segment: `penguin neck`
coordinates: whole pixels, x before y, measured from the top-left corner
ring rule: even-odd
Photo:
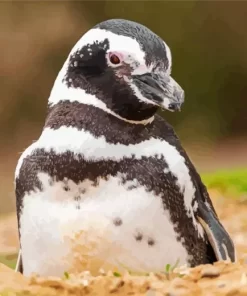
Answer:
[[[48,115],[51,109],[57,108],[57,106],[63,105],[64,102],[68,113],[71,105],[71,110],[74,110],[73,105],[67,103],[77,103],[83,106],[93,106],[93,107],[101,110],[107,114],[112,116],[120,120],[125,123],[136,125],[141,125],[145,126],[153,122],[154,118],[154,113],[150,114],[149,118],[137,120],[128,119],[116,112],[110,109],[106,104],[106,103],[98,98],[93,94],[88,93],[86,90],[79,88],[75,88],[69,87],[61,81],[56,80],[56,81],[50,95],[48,102]]]
[[[147,127],[151,125],[154,120],[154,116],[149,119],[141,121],[134,121],[128,120],[116,114],[110,110],[105,110],[105,108],[100,108],[100,106],[92,104],[87,104],[83,102],[73,101],[67,100],[63,100],[53,105],[49,104],[45,123],[45,127],[58,128],[62,126],[72,126],[80,129],[84,126],[95,125],[99,127],[103,127],[106,125],[113,125],[121,131],[126,128],[129,130],[131,130],[136,127],[142,129]]]
[[[64,131],[75,133],[76,131],[80,138],[85,132],[95,138],[95,139],[102,138],[108,143],[117,144],[119,143],[124,145],[135,144],[148,139],[152,136],[152,132],[156,124],[156,119],[151,123],[145,125],[141,124],[134,124],[128,123],[102,110],[91,105],[86,105],[76,102],[63,101],[49,108],[48,113],[43,131],[43,133],[49,132],[51,130],[59,132]],[[73,141],[80,140],[75,138]],[[73,143],[68,144],[72,145]]]

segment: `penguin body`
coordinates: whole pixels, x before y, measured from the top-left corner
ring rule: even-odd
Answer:
[[[39,139],[24,151],[18,163],[15,174],[17,206],[21,251],[20,265],[25,275],[36,273],[44,276],[53,275],[61,276],[65,271],[81,271],[85,268],[95,272],[107,266],[127,269],[136,272],[162,271],[167,264],[174,264],[194,266],[229,258],[235,261],[235,251],[231,239],[219,221],[205,187],[171,126],[155,112],[159,107],[172,111],[180,109],[184,99],[183,89],[170,77],[171,65],[171,53],[165,42],[144,26],[129,21],[119,20],[109,20],[98,25],[83,36],[71,51],[55,82],[48,103],[48,112],[44,128]]]

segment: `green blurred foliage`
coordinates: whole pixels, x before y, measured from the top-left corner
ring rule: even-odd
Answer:
[[[9,267],[13,269],[15,269],[16,264],[17,260],[18,254],[1,254],[0,257],[0,263],[4,264]]]
[[[231,195],[232,197],[239,198],[239,196],[244,196],[245,200],[247,200],[247,169],[238,169],[234,170],[223,170],[217,171],[213,173],[207,174],[202,175],[202,178],[208,188],[211,188],[216,189],[220,191],[224,194]]]

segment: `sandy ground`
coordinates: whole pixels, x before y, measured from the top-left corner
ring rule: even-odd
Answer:
[[[210,192],[213,197],[213,201],[222,222],[230,233],[237,247],[238,258],[238,262],[234,264],[223,262],[218,262],[214,265],[209,265],[199,266],[193,269],[181,268],[172,272],[157,274],[150,274],[149,276],[131,275],[127,273],[120,276],[111,272],[104,274],[100,273],[96,276],[92,276],[89,271],[76,275],[69,275],[69,278],[60,279],[58,278],[41,278],[37,277],[27,278],[0,264],[0,296],[13,295],[102,295],[141,295],[152,296],[165,295],[169,296],[202,295],[226,295],[230,296],[237,295],[247,295],[247,205],[246,199],[239,201],[223,198],[218,192]],[[3,217],[0,221],[0,247],[1,253],[13,253],[17,251],[18,247],[18,243],[15,214]]]

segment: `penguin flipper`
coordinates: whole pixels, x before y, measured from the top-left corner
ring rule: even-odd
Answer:
[[[211,246],[213,250],[218,261],[223,260],[229,260],[236,263],[236,254],[235,247],[232,240],[227,232],[222,225],[219,220],[211,209],[207,207],[205,203],[199,201],[198,208],[198,221],[202,226],[207,236]]]
[[[186,152],[183,148],[181,144],[179,139],[174,131],[173,127],[162,119],[159,121],[166,124],[166,133],[164,138],[168,143],[176,148],[184,159],[185,159],[185,163],[189,169],[192,180],[194,185],[196,189],[196,200],[198,203],[198,209],[196,215],[199,222],[202,226],[207,236],[211,246],[212,247],[208,249],[213,249],[213,251],[217,260],[225,260],[229,259],[234,262],[236,261],[236,257],[235,248],[233,243],[229,235],[220,222],[206,187],[203,183],[200,176],[192,162]],[[210,250],[212,256],[212,250]]]
[[[22,259],[21,250],[20,248],[18,255],[17,261],[15,269],[15,272],[18,272],[23,273],[23,268]]]

